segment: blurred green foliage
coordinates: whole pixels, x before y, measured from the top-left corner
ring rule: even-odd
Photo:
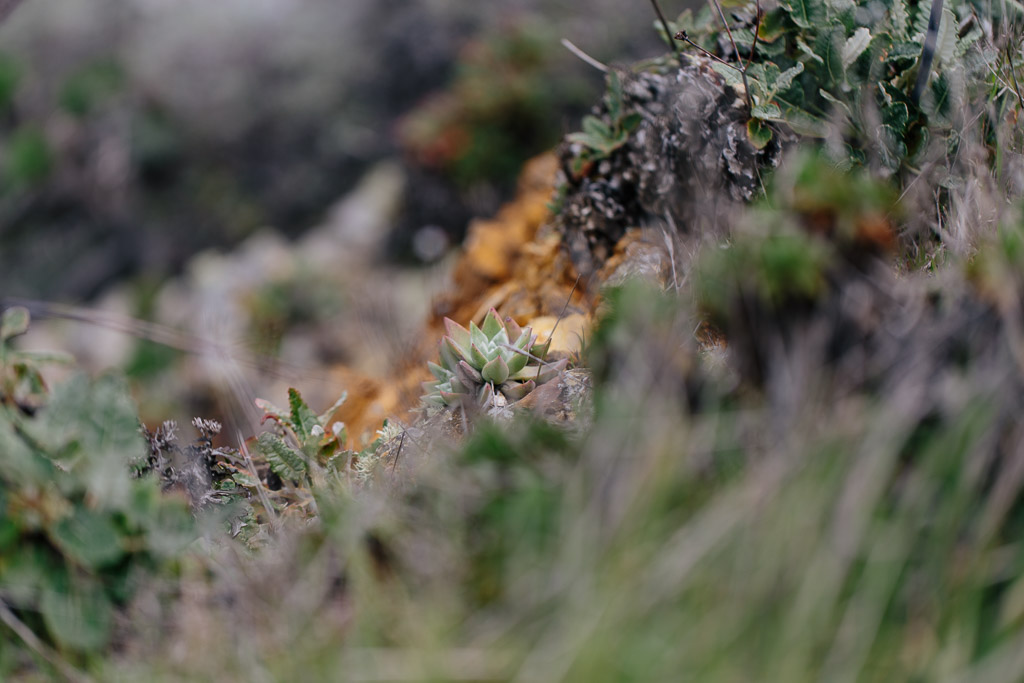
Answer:
[[[9,631],[0,642],[0,666],[5,677],[25,668],[39,647],[52,648],[71,661],[83,661],[104,650],[114,636],[115,610],[127,604],[148,575],[172,572],[175,560],[196,535],[192,516],[184,499],[162,495],[155,479],[132,479],[128,463],[145,457],[146,452],[134,406],[122,381],[109,375],[93,381],[79,375],[57,386],[44,405],[28,407],[16,384],[4,383],[0,389],[0,568],[0,605],[5,613],[5,629],[19,623],[37,635],[42,645],[22,640],[21,633]],[[0,349],[0,376],[29,378],[33,395],[46,391],[34,362],[46,359],[10,349],[9,340],[27,328],[28,318],[26,310],[11,307],[3,315],[4,331]]]

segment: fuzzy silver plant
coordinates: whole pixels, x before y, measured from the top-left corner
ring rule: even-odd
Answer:
[[[537,387],[560,375],[567,365],[566,359],[552,363],[545,362],[551,341],[539,345],[530,327],[521,328],[512,318],[502,319],[493,307],[487,314],[479,327],[471,321],[468,329],[445,317],[444,321],[447,333],[440,342],[440,364],[427,363],[436,380],[422,383],[425,393],[422,399],[425,404],[438,406],[455,405],[467,401],[484,406],[518,401],[526,396]]]

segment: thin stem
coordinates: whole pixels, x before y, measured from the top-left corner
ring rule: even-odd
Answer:
[[[1021,91],[1015,72],[1015,68],[1012,57],[1012,48],[1009,44],[1007,47],[1007,58],[1010,69],[1010,74],[1014,84],[1014,89],[1020,103],[1022,110],[1024,110],[1024,96]]]
[[[709,0],[717,11],[722,22],[725,28],[735,54],[738,61],[742,61],[741,60],[737,44],[734,38],[729,25],[726,19],[719,0]]]
[[[746,64],[744,70],[748,69],[754,57],[756,49],[761,18],[761,11],[760,0],[756,0],[756,10],[755,24],[753,34],[753,41],[751,47],[749,56]]]
[[[562,309],[548,338],[553,338],[555,331],[563,318],[571,301],[572,297],[576,290],[582,274],[578,274],[573,286]]]
[[[658,18],[661,23],[672,50],[676,55],[681,67],[683,66],[683,61],[682,50],[677,47],[668,23],[657,1],[658,0],[651,0],[653,7]]]
[[[714,55],[689,39],[685,31],[680,31],[676,37],[699,49],[704,54],[721,63],[734,69],[740,73],[744,88],[744,96],[748,109],[752,111],[753,106],[746,71],[749,61],[744,65],[730,27],[718,0],[708,0],[717,11],[729,38],[736,57],[741,66],[737,67]],[[758,3],[758,23],[760,19],[760,8]],[[756,28],[755,30],[755,45],[756,43]]]
[[[733,69],[742,74],[743,73],[743,69],[733,64],[728,62],[707,50],[692,40],[685,31],[679,31],[675,37],[683,41],[697,49],[709,58],[728,67]]]
[[[67,681],[91,681],[88,677],[75,669],[48,646],[23,622],[9,609],[6,603],[0,600],[0,620],[33,650],[55,667]]]
[[[563,38],[560,43],[578,58],[594,68],[604,73],[609,73],[609,67],[584,52],[584,51],[567,39]]]

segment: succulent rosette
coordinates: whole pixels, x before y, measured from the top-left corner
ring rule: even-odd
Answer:
[[[505,402],[515,402],[526,396],[538,386],[558,376],[566,368],[567,360],[548,363],[546,358],[550,343],[537,344],[537,337],[529,327],[522,328],[511,318],[502,319],[492,307],[479,327],[472,321],[467,329],[448,318],[444,320],[447,333],[440,342],[440,364],[428,363],[435,380],[423,383],[425,394],[422,399],[425,403],[439,406],[454,405],[467,400],[485,406],[493,404],[501,396]]]

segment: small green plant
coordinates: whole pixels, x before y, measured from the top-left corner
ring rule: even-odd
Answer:
[[[582,121],[583,132],[573,133],[567,136],[568,141],[582,144],[586,150],[578,159],[580,169],[588,162],[606,158],[626,143],[630,135],[642,121],[638,112],[627,112],[625,107],[621,79],[614,71],[608,71],[607,90],[604,101],[610,123],[605,123],[601,118],[591,115],[585,116]]]
[[[71,359],[66,354],[26,351],[18,350],[11,347],[10,342],[27,331],[30,323],[30,312],[23,307],[15,306],[5,310],[0,318],[0,404],[14,406],[25,412],[31,412],[39,408],[45,400],[47,388],[39,366],[48,363],[68,363]]]
[[[550,342],[536,344],[537,338],[529,327],[521,328],[511,317],[502,321],[496,310],[490,309],[480,327],[471,322],[468,330],[450,319],[445,319],[447,334],[440,343],[440,364],[428,363],[435,380],[423,384],[426,393],[421,399],[428,405],[455,405],[469,400],[483,406],[522,399],[538,386],[558,376],[566,368],[567,360],[550,363],[545,362]]]
[[[265,432],[256,439],[260,450],[274,473],[283,480],[297,482],[308,482],[317,471],[325,467],[335,468],[340,457],[352,454],[344,448],[347,435],[344,422],[330,422],[334,414],[347,398],[344,394],[333,405],[320,415],[315,414],[295,388],[289,388],[289,409],[285,412],[264,399],[256,399],[257,406],[264,411],[264,421],[271,420],[277,424],[280,433]],[[238,483],[249,485],[254,482],[244,476]]]
[[[916,160],[933,134],[954,136],[956,101],[966,101],[979,90],[964,85],[983,85],[997,55],[972,4],[959,0],[946,3],[937,32],[929,87],[921,93],[917,86],[919,68],[930,66],[924,57],[929,21],[929,4],[893,0],[882,5],[858,1],[790,0],[764,11],[759,3],[747,2],[731,10],[738,22],[730,28],[717,2],[695,14],[687,10],[668,26],[679,38],[712,58],[711,66],[730,84],[744,90],[750,106],[749,138],[756,147],[766,145],[772,134],[767,122],[785,123],[800,134],[821,137],[828,131],[827,121],[839,121],[845,128],[852,158],[862,158],[864,148],[876,142],[884,164],[893,171]],[[1017,103],[1011,88],[998,96],[1001,108]]]
[[[66,676],[70,668],[106,648],[115,634],[115,613],[129,602],[144,577],[168,569],[171,562],[197,535],[187,502],[182,497],[162,495],[156,478],[131,478],[129,464],[147,455],[133,402],[122,379],[108,375],[94,381],[79,375],[48,392],[36,363],[53,357],[10,349],[9,340],[27,330],[30,315],[21,307],[6,310],[0,325],[0,578],[0,678],[6,679],[11,666],[23,666],[31,655],[44,658]]]

